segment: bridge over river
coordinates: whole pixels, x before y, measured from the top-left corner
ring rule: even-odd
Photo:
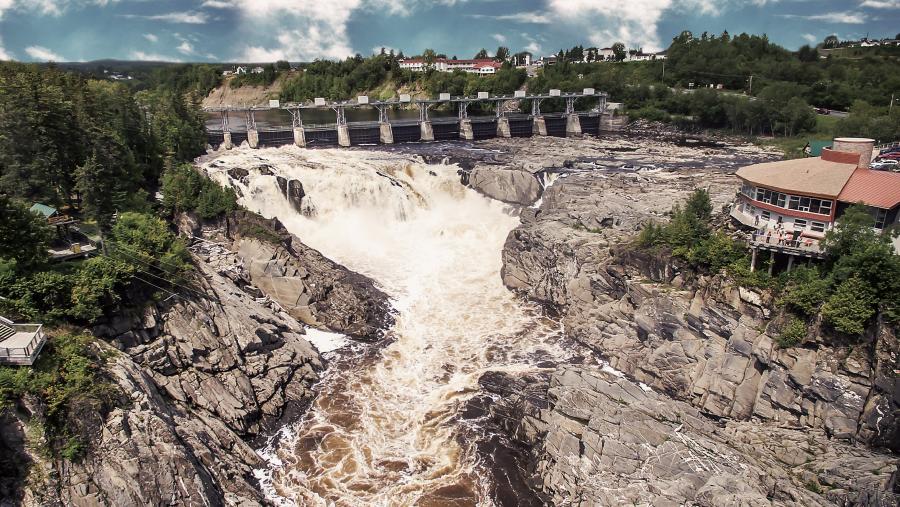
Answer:
[[[605,112],[608,94],[588,88],[579,93],[567,93],[551,89],[548,94],[530,95],[518,90],[513,96],[492,96],[482,91],[475,97],[454,97],[442,93],[438,99],[412,99],[408,94],[388,101],[371,101],[364,95],[353,101],[329,102],[319,97],[310,104],[281,104],[274,100],[269,107],[215,107],[203,109],[213,119],[207,122],[208,144],[229,149],[246,141],[252,148],[293,144],[303,147],[312,146],[368,144],[463,139],[471,140],[495,137],[526,137],[534,135],[573,136],[599,133],[604,122],[609,123],[610,115]],[[542,102],[550,100],[565,105],[564,111],[548,113],[541,112]],[[487,105],[493,115],[468,115],[472,104]],[[523,101],[531,102],[531,114],[523,113],[518,106]],[[334,121],[322,122],[323,116],[329,111]],[[351,118],[363,116],[362,120],[348,121],[348,113]],[[369,113],[371,119],[366,119],[362,112]],[[576,106],[589,109],[579,112]],[[257,116],[267,119],[258,123]],[[305,118],[314,120],[304,123]]]

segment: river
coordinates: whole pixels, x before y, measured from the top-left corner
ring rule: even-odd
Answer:
[[[239,188],[243,205],[267,217],[278,217],[292,233],[337,262],[371,277],[391,296],[398,317],[383,346],[334,363],[319,386],[319,395],[303,419],[285,430],[268,451],[270,467],[262,474],[268,495],[282,505],[396,506],[492,505],[490,475],[477,455],[474,441],[462,437],[459,409],[478,392],[477,379],[487,371],[534,371],[540,362],[565,360],[571,353],[557,322],[543,316],[540,309],[517,298],[500,283],[501,252],[505,239],[519,221],[511,209],[460,185],[455,165],[426,165],[400,154],[357,150],[304,150],[286,147],[277,149],[230,151],[203,165],[213,178]],[[306,193],[300,215],[281,194],[274,176],[300,180]],[[252,171],[245,184],[228,178],[227,170],[238,167]],[[267,165],[271,175],[252,170]]]

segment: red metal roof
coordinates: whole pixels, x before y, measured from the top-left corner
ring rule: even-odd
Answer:
[[[859,168],[855,170],[837,198],[844,202],[855,203],[861,201],[868,205],[885,209],[891,209],[900,204],[900,173],[896,173]]]

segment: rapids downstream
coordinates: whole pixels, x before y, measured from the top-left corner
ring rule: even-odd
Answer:
[[[532,371],[543,361],[564,361],[570,354],[558,323],[541,315],[541,310],[518,299],[500,283],[501,251],[508,233],[519,223],[511,209],[460,185],[455,165],[429,165],[400,154],[343,150],[303,150],[286,146],[278,149],[230,151],[203,165],[211,176],[238,189],[243,205],[267,217],[276,217],[305,243],[351,269],[370,276],[391,296],[397,316],[383,347],[359,353],[351,360],[336,361],[319,387],[318,397],[302,420],[285,430],[269,451],[270,468],[263,474],[263,483],[273,501],[285,505],[423,505],[491,505],[490,475],[476,453],[475,444],[460,437],[460,408],[478,392],[478,378],[487,371]],[[283,195],[276,178],[280,177],[302,183],[302,201],[292,203]],[[245,169],[250,175],[238,176],[234,169]]]

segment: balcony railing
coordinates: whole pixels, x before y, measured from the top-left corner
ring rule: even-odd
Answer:
[[[19,340],[16,340],[16,335],[23,334],[31,334],[30,339],[22,346],[12,346],[0,345],[0,363],[9,364],[20,364],[31,365],[44,343],[45,339],[41,324],[13,324],[9,326],[17,333],[3,342],[12,345],[20,345]]]
[[[798,237],[794,240],[794,235],[789,233],[779,233],[772,231],[759,230],[754,232],[749,235],[749,243],[752,246],[774,251],[805,256],[818,257],[823,257],[824,253],[818,240],[806,237]]]

